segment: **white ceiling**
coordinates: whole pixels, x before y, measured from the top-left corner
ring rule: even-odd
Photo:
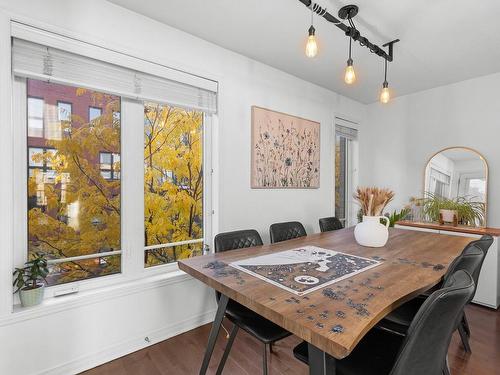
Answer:
[[[320,54],[313,60],[306,58],[303,51],[310,21],[310,11],[297,0],[109,0],[114,3],[294,75],[364,103],[376,102],[383,77],[383,60],[356,44],[353,49],[353,57],[358,79],[354,86],[346,86],[343,81],[343,71],[346,63],[348,40],[339,29],[322,19],[315,19],[316,34],[320,42]],[[354,21],[362,34],[379,46],[395,38],[400,38],[401,42],[395,45],[395,60],[389,66],[388,81],[395,95],[403,95],[500,71],[500,0],[359,0],[351,1],[329,0],[316,0],[335,16],[341,6],[351,3],[358,5],[361,11]]]

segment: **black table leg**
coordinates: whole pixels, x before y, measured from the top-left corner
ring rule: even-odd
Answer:
[[[228,301],[228,297],[222,294],[221,295],[218,304],[217,312],[211,329],[207,346],[201,368],[199,374],[201,375],[205,375],[215,346],[216,341],[226,309]]]
[[[239,328],[237,325],[233,325],[233,328],[230,335],[227,344],[226,342],[226,347],[222,357],[220,361],[219,366],[217,370],[216,375],[221,375],[227,359],[229,355],[232,345],[237,334]]]
[[[309,373],[311,375],[336,375],[336,363],[334,358],[328,354],[317,348],[308,342]]]

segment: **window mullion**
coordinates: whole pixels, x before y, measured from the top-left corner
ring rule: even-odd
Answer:
[[[122,190],[122,269],[125,276],[132,278],[139,276],[143,270],[144,256],[143,252],[144,238],[144,193],[143,189],[144,169],[144,153],[143,136],[144,109],[142,102],[130,99],[122,98],[122,151],[120,160],[121,166]]]

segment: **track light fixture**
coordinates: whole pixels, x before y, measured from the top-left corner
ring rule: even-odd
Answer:
[[[358,41],[360,45],[367,48],[373,53],[384,59],[385,71],[383,86],[380,95],[380,102],[387,103],[390,99],[390,94],[387,79],[387,63],[393,61],[393,45],[400,40],[396,39],[383,45],[383,47],[389,47],[387,52],[382,48],[372,43],[357,30],[352,19],[358,14],[359,8],[355,5],[347,5],[341,8],[338,13],[339,19],[330,14],[327,10],[311,0],[298,0],[311,10],[311,26],[309,29],[309,35],[306,47],[306,55],[309,57],[316,57],[318,49],[315,37],[315,30],[313,26],[313,14],[315,13],[334,25],[345,33],[349,38],[349,56],[344,76],[344,80],[346,84],[353,84],[356,80],[356,75],[354,69],[352,55],[352,41]],[[342,21],[346,20],[347,24]]]

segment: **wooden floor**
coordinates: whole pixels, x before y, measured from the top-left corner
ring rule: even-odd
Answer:
[[[108,363],[83,373],[87,375],[177,375],[198,374],[199,369],[211,325],[206,325]],[[472,331],[471,344],[473,353],[469,355],[464,353],[458,336],[455,332],[449,351],[449,358],[452,375],[489,375],[500,374],[500,312],[473,305],[467,307],[467,314]],[[262,345],[252,337],[240,330],[236,339],[223,374],[258,375],[262,373]],[[306,366],[294,359],[291,350],[300,340],[296,337],[292,336],[276,344],[274,352],[269,358],[269,375],[305,375],[309,373]],[[225,338],[221,330],[208,373],[214,375],[218,361],[222,354],[225,342]],[[230,323],[226,322],[225,327],[231,327]]]

